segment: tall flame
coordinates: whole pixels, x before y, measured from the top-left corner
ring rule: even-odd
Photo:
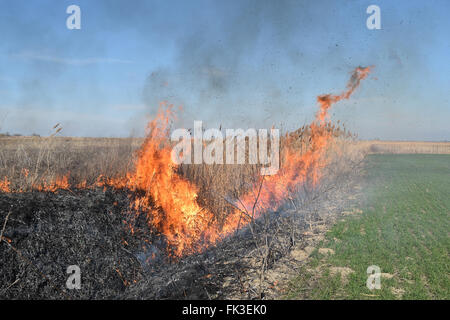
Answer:
[[[133,192],[134,198],[131,207],[138,216],[144,211],[148,223],[156,230],[165,236],[171,253],[176,256],[197,252],[218,241],[267,211],[277,209],[297,187],[309,181],[315,186],[321,179],[321,168],[328,164],[324,154],[333,136],[333,132],[329,130],[328,111],[334,103],[344,99],[348,99],[363,79],[367,77],[372,67],[358,67],[353,72],[347,86],[347,90],[339,95],[326,94],[317,97],[319,108],[314,120],[310,125],[310,144],[306,152],[302,153],[294,146],[294,137],[286,135],[281,154],[281,167],[276,175],[265,177],[261,184],[256,185],[246,194],[238,200],[233,211],[228,215],[223,225],[219,227],[215,222],[214,213],[198,204],[198,189],[194,184],[181,177],[177,172],[178,166],[171,160],[170,125],[175,116],[171,107],[165,108],[160,107],[160,112],[148,125],[148,136],[139,150],[134,170],[122,178],[110,179],[100,176],[94,186],[110,186],[127,189]],[[59,189],[70,189],[69,176],[67,175],[50,183],[43,183],[33,188],[42,191],[55,191]],[[10,183],[6,177],[0,184],[0,191],[10,192]],[[90,187],[83,181],[75,187],[82,188]]]
[[[295,143],[286,142],[284,151],[281,158],[284,160],[281,168],[277,175],[269,176],[264,182],[264,186],[259,193],[258,201],[259,213],[268,209],[273,210],[277,209],[288,196],[288,194],[294,191],[296,187],[303,184],[309,178],[312,184],[316,185],[320,179],[321,171],[320,169],[327,165],[327,161],[323,156],[325,150],[332,137],[332,133],[327,127],[328,111],[333,104],[343,99],[348,99],[363,79],[367,77],[372,67],[357,67],[353,72],[349,82],[348,82],[346,91],[339,95],[335,95],[327,94],[318,96],[317,99],[319,106],[319,110],[316,114],[315,120],[309,125],[311,130],[310,136],[311,142],[310,147],[305,153],[301,154],[293,147]],[[256,200],[253,191],[244,197],[241,202],[244,210],[252,207]],[[290,137],[286,139],[294,139]]]
[[[175,255],[180,256],[183,252],[193,250],[205,236],[213,215],[211,212],[201,207],[197,202],[198,191],[196,186],[184,179],[176,173],[177,166],[173,162],[171,156],[171,147],[169,143],[169,124],[174,115],[171,106],[165,110],[161,109],[156,118],[148,124],[148,135],[139,152],[134,174],[128,175],[127,188],[143,191],[145,195],[136,197],[134,204],[134,209],[147,211],[147,219],[149,223],[165,236]],[[209,237],[208,242],[214,241]]]
[[[172,115],[171,109],[159,113],[158,117],[149,124],[150,132],[139,153],[135,174],[129,176],[130,188],[145,190],[145,195],[137,198],[135,204],[135,209],[146,209],[148,221],[166,236],[168,243],[174,250],[174,254],[178,256],[189,252],[198,251],[228,235],[239,227],[248,224],[252,218],[256,218],[267,210],[276,210],[296,188],[310,178],[313,185],[317,184],[321,176],[321,168],[326,165],[326,160],[323,155],[329,142],[332,138],[332,133],[327,126],[328,111],[333,104],[343,99],[348,99],[364,78],[369,74],[371,67],[358,67],[353,72],[345,92],[339,95],[322,95],[318,97],[319,108],[314,121],[310,124],[311,132],[310,136],[311,142],[308,151],[302,154],[288,140],[281,156],[282,164],[280,170],[277,174],[264,179],[262,184],[257,185],[239,200],[234,211],[229,214],[223,226],[219,228],[213,221],[214,214],[197,203],[197,187],[190,182],[180,177],[176,172],[177,166],[171,162],[168,125]],[[294,138],[287,136],[287,140]]]

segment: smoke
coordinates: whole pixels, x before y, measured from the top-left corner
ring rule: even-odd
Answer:
[[[145,103],[155,112],[160,100],[184,106],[183,118],[187,125],[199,117],[216,125],[224,121],[236,125],[236,120],[248,124],[248,115],[252,114],[252,122],[260,120],[267,116],[263,109],[276,104],[281,112],[280,97],[284,91],[283,84],[268,77],[264,79],[260,78],[262,74],[269,74],[275,70],[281,59],[289,59],[294,47],[293,35],[298,31],[299,19],[308,16],[304,1],[265,1],[250,0],[246,1],[215,2],[213,7],[206,5],[205,13],[196,12],[186,31],[179,35],[175,42],[174,64],[169,67],[160,67],[150,71],[144,86],[143,95]],[[267,61],[263,64],[255,65],[252,57]],[[243,116],[242,109],[255,108],[254,113],[248,112]],[[258,91],[259,97],[252,101],[254,91]],[[279,52],[267,52],[273,47]],[[264,58],[265,54],[275,59]],[[209,18],[214,16],[214,22]]]

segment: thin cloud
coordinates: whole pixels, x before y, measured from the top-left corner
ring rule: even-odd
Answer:
[[[80,58],[82,59],[60,57],[48,55],[44,55],[33,53],[19,53],[12,56],[24,59],[41,61],[62,64],[78,66],[82,66],[86,65],[104,63],[113,63],[126,64],[133,63],[133,61],[120,59],[95,57],[93,58]]]

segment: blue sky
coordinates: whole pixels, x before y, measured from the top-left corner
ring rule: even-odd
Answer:
[[[0,0],[0,132],[48,135],[55,123],[61,123],[66,136],[119,136],[142,135],[149,116],[154,115],[160,100],[184,106],[178,126],[191,128],[194,120],[203,120],[207,127],[258,128],[275,126],[287,129],[298,127],[311,120],[316,109],[316,95],[326,93],[339,93],[344,89],[350,73],[357,66],[375,65],[374,72],[361,86],[349,101],[340,102],[333,109],[333,119],[339,119],[362,138],[413,140],[450,140],[450,104],[449,99],[450,77],[450,36],[450,1],[264,1],[260,0],[208,1],[150,1],[82,0],[12,1]],[[66,9],[71,3],[81,7],[81,30],[67,30],[66,25]],[[381,9],[381,30],[367,30],[366,25],[366,7],[376,3]]]

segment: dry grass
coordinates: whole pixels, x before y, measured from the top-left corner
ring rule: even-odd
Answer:
[[[133,159],[135,152],[144,140],[140,138],[78,138],[56,137],[5,137],[0,137],[0,178],[7,177],[12,184],[11,188],[26,190],[40,181],[52,181],[69,173],[71,186],[85,181],[89,184],[94,183],[100,174],[109,177],[118,177],[133,169]],[[201,205],[221,211],[228,210],[229,206],[224,198],[229,197],[237,198],[248,190],[251,185],[258,180],[260,166],[248,164],[240,165],[218,164],[208,165],[204,164],[196,165],[180,165],[179,174],[198,185]],[[329,129],[345,139],[338,139],[340,152],[348,154],[357,150],[360,154],[371,153],[423,153],[450,154],[450,142],[411,142],[389,141],[354,141],[347,135],[334,128]],[[308,127],[304,127],[290,134],[294,139],[289,142],[294,144],[301,154],[309,148],[309,136]],[[281,148],[283,148],[285,137],[281,138]]]
[[[134,160],[136,153],[144,139],[138,138],[78,138],[56,137],[0,137],[0,179],[7,177],[11,183],[10,189],[30,190],[34,186],[39,185],[44,182],[49,183],[68,174],[70,186],[75,186],[84,182],[88,185],[93,185],[100,175],[113,178],[122,177],[133,170]],[[221,212],[225,213],[233,209],[226,199],[237,199],[249,190],[259,179],[260,165],[248,164],[248,153],[246,159],[246,164],[219,164],[181,165],[178,170],[179,174],[199,187],[199,203],[214,212]],[[301,153],[308,151],[310,141],[310,129],[306,126],[290,134],[288,139],[285,135],[281,137],[281,153],[287,140]],[[344,132],[329,125],[328,129],[337,136],[346,136]]]
[[[179,173],[194,184],[199,187],[199,196],[198,200],[201,205],[213,212],[222,214],[216,214],[217,219],[225,218],[226,214],[233,211],[234,207],[230,205],[230,200],[234,200],[239,199],[259,184],[261,178],[260,171],[261,165],[257,164],[248,164],[248,146],[247,144],[245,159],[245,164],[199,164],[181,165],[179,169]],[[352,136],[338,127],[331,125],[327,125],[325,129],[332,133],[335,138],[335,148],[329,148],[327,158],[337,160],[343,154],[349,155],[352,154],[351,159],[355,153],[356,149],[352,140]],[[283,150],[288,144],[290,149],[298,150],[298,153],[302,154],[309,150],[311,142],[310,138],[311,134],[311,130],[309,126],[304,126],[289,134],[280,136],[280,154],[283,154]],[[280,166],[283,167],[283,159],[280,157]],[[334,167],[336,168],[341,167],[335,162]],[[268,153],[271,148],[269,140],[268,147]],[[356,152],[360,155],[360,149]],[[235,160],[236,158],[236,148],[235,150]]]
[[[7,177],[12,184],[10,188],[15,189],[29,190],[32,186],[44,181],[49,183],[57,178],[69,174],[71,184],[75,185],[84,181],[93,184],[100,174],[112,177],[123,175],[131,168],[133,153],[140,145],[143,139],[128,138],[124,139],[102,138],[76,138],[54,137],[45,138],[35,137],[1,137],[0,142],[0,177]]]

